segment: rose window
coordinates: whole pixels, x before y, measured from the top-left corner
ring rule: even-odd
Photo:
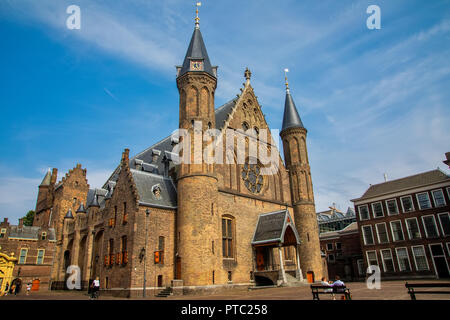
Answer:
[[[244,181],[244,183],[248,190],[254,193],[258,193],[261,191],[263,184],[263,177],[261,174],[261,169],[259,165],[257,164],[251,164],[245,163],[242,170],[242,178]]]

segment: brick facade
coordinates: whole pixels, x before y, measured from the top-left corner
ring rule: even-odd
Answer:
[[[414,185],[402,190],[396,190],[379,195],[352,200],[355,204],[363,254],[366,265],[375,264],[379,265],[382,278],[390,279],[411,278],[441,278],[450,276],[450,228],[449,224],[450,200],[450,178],[442,173],[443,178],[439,181],[432,183]],[[434,191],[443,196],[444,203],[438,203],[433,195]],[[421,208],[419,204],[419,194],[425,198]],[[404,206],[408,206],[409,200],[405,200],[410,198],[413,207],[409,210]],[[421,175],[440,174],[436,172],[428,172]],[[372,258],[372,263],[368,263],[368,254]],[[426,201],[430,208],[423,208]],[[380,213],[375,214],[374,209]],[[429,228],[425,229],[429,222]],[[425,200],[428,195],[428,201]]]

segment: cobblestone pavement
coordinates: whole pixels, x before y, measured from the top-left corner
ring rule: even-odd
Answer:
[[[210,294],[204,294],[177,296],[170,296],[166,298],[157,298],[153,296],[146,297],[149,300],[312,300],[311,290],[309,284],[296,287],[289,287],[267,288],[254,290],[240,289],[232,289],[224,290]],[[405,280],[400,281],[381,281],[381,289],[369,290],[364,282],[349,282],[345,284],[350,288],[353,300],[411,300],[405,287]],[[23,291],[17,296],[11,295],[0,297],[0,301],[3,300],[90,300],[86,292],[68,291],[43,291],[41,292],[33,292],[27,296]],[[417,295],[417,300],[450,300],[450,295],[427,294],[425,295]],[[410,280],[409,283],[420,282],[433,282],[450,283],[450,280]],[[118,298],[103,294],[99,296],[99,300],[119,300],[124,298]],[[331,300],[331,296],[325,295],[321,295],[321,299],[326,300]],[[142,298],[138,298],[135,300],[142,300]],[[434,289],[424,289],[430,291]]]

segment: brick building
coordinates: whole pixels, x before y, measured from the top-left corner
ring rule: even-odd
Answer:
[[[57,170],[49,171],[39,189],[34,227],[53,227],[56,241],[55,258],[51,272],[52,289],[64,288],[68,278],[67,270],[80,275],[80,287],[85,288],[90,280],[99,277],[103,289],[117,295],[133,296],[142,294],[144,287],[151,293],[171,285],[176,292],[263,283],[283,284],[290,281],[303,281],[308,278],[320,279],[324,271],[320,247],[311,175],[308,161],[306,139],[307,132],[301,120],[286,81],[285,105],[281,133],[285,162],[281,158],[279,151],[271,136],[261,134],[269,129],[251,83],[251,72],[247,69],[244,75],[246,81],[236,97],[218,108],[214,107],[214,95],[218,80],[217,67],[211,65],[197,19],[194,31],[182,65],[177,67],[176,83],[179,90],[179,128],[185,135],[171,135],[132,157],[126,148],[117,167],[101,188],[91,189],[85,176],[87,171],[78,164],[57,183]],[[207,149],[212,128],[223,142],[224,148],[214,155],[222,155],[225,163],[207,161],[210,153],[197,157],[195,139],[200,136],[200,146]],[[252,143],[257,143],[259,153],[264,152],[278,161],[272,167],[251,155]],[[176,148],[183,143],[189,147],[177,153]],[[183,156],[192,161],[178,162]],[[229,130],[235,133],[234,137],[227,136]]]
[[[56,245],[55,232],[54,228],[31,226],[24,226],[21,218],[18,225],[11,225],[6,217],[3,222],[0,222],[0,252],[10,257],[13,257],[18,260],[14,263],[14,267],[10,276],[3,278],[3,271],[0,275],[0,281],[3,289],[7,282],[10,286],[14,283],[19,283],[23,287],[29,282],[33,284],[32,291],[43,290],[47,290],[51,281],[50,276],[53,263],[53,257]]]
[[[321,250],[325,253],[327,264],[328,276],[330,280],[334,280],[337,275],[345,281],[357,281],[365,279],[365,270],[363,257],[361,247],[358,226],[356,222],[353,222],[344,228],[339,230],[320,233],[319,237],[320,237]]]
[[[379,265],[382,278],[446,278],[450,276],[449,262],[450,256],[450,176],[438,169],[370,186],[360,198],[352,200],[355,206],[361,239],[361,245],[366,265]]]

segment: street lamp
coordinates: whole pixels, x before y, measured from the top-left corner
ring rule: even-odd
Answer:
[[[143,252],[144,250],[144,271],[143,290],[143,296],[145,299],[146,295],[146,265],[147,247],[148,229],[148,227],[147,220],[150,214],[150,210],[148,209],[146,209],[145,224],[145,231],[146,229],[145,236],[145,246]]]

